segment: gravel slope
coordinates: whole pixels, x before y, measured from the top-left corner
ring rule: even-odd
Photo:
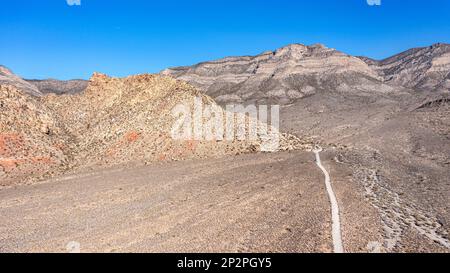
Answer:
[[[67,244],[72,241],[80,242],[82,252],[206,252],[332,252],[330,207],[323,180],[323,174],[314,162],[314,154],[309,152],[286,152],[274,154],[257,154],[217,159],[166,163],[128,169],[110,169],[69,176],[30,186],[21,186],[0,191],[0,252],[37,252],[41,251],[65,252]],[[347,251],[371,251],[367,247],[370,242],[381,238],[378,231],[375,210],[358,197],[350,182],[343,182],[349,171],[336,165],[331,174],[336,180],[336,191],[338,195],[347,192],[344,204],[340,204],[343,216],[348,218],[343,227],[344,243]],[[333,163],[326,154],[323,164],[327,169]]]

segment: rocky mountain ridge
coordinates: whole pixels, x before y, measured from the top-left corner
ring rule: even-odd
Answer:
[[[419,90],[450,91],[450,44],[445,44],[439,43],[428,47],[414,48],[380,61],[362,57],[362,59],[382,77],[385,82],[395,85],[402,86]]]
[[[449,44],[437,44],[430,47],[413,49],[382,61],[378,61],[363,57],[354,57],[336,50],[320,45],[307,46],[299,44],[292,44],[273,51],[268,51],[256,56],[230,57],[189,66],[170,68],[162,71],[161,75],[168,75],[189,82],[214,98],[217,102],[225,104],[238,102],[251,103],[278,103],[284,105],[293,103],[303,98],[321,92],[353,93],[358,94],[380,94],[411,89],[448,91],[450,87],[449,73],[450,69]]]

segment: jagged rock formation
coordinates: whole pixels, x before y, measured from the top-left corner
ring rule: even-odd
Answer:
[[[3,85],[11,85],[16,87],[21,90],[22,90],[28,94],[35,96],[41,96],[42,94],[39,90],[35,85],[29,83],[13,73],[12,71],[5,67],[0,65],[0,84]]]
[[[360,59],[326,47],[322,45],[305,46],[300,44],[293,44],[274,51],[269,51],[253,57],[231,57],[213,61],[201,63],[190,67],[182,67],[167,69],[160,73],[164,75],[169,75],[179,79],[187,81],[214,98],[219,103],[247,102],[289,104],[319,92],[329,92],[333,90],[340,92],[357,92],[361,93],[372,92],[382,93],[392,91],[393,88],[381,82],[382,78],[368,65]]]
[[[361,59],[365,61],[372,68],[387,82],[393,84],[421,90],[436,91],[450,91],[450,44],[436,44],[428,47],[418,48],[412,49],[386,59],[378,61],[362,57]]]
[[[40,92],[44,94],[52,93],[60,95],[63,94],[74,94],[79,93],[85,90],[88,85],[88,81],[84,80],[70,80],[64,81],[52,79],[45,80],[25,80],[29,83],[37,87]]]

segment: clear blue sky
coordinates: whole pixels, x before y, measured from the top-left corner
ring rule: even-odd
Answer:
[[[81,6],[68,6],[65,0],[2,0],[0,8],[0,62],[25,78],[88,78],[95,70],[115,76],[122,76],[139,73],[157,72],[167,67],[193,64],[202,61],[233,55],[253,55],[268,50],[272,50],[290,43],[301,43],[306,44],[321,43],[350,54],[367,56],[380,59],[412,47],[425,46],[438,42],[450,43],[450,0],[381,0],[381,6],[369,6],[365,0],[189,0],[182,1],[174,0],[165,1],[147,0],[81,0]]]

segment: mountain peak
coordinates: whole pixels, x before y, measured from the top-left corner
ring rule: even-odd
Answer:
[[[327,48],[324,44],[318,43],[311,45],[308,47],[322,49],[327,49]]]
[[[280,47],[278,50],[284,50],[282,49],[289,50],[302,50],[307,49],[307,46],[303,44],[297,43],[291,43],[293,44],[289,44],[285,46]]]
[[[102,80],[110,78],[107,74],[102,73],[98,72],[94,72],[91,77],[90,80],[91,81]]]
[[[450,44],[446,43],[436,43],[434,44],[430,47],[435,48],[449,47],[450,45]]]
[[[301,58],[305,52],[306,53],[308,51],[308,47],[304,45],[300,44],[291,44],[280,48],[276,50],[274,55],[277,56],[282,57],[297,58]]]

